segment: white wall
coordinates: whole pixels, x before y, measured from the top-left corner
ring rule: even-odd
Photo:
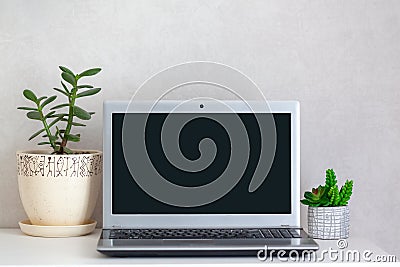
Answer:
[[[103,99],[128,99],[141,82],[159,70],[174,64],[192,60],[210,60],[224,63],[240,69],[258,83],[268,98],[274,100],[298,99],[302,104],[301,141],[302,191],[323,182],[324,169],[333,166],[342,180],[348,177],[355,179],[355,192],[351,204],[351,235],[368,237],[389,252],[400,255],[399,201],[400,131],[400,5],[400,1],[230,1],[226,0],[180,1],[153,0],[133,1],[0,1],[0,141],[0,227],[17,227],[17,222],[25,217],[18,195],[14,154],[16,150],[34,148],[35,142],[27,142],[27,137],[38,127],[34,122],[26,120],[23,112],[16,111],[15,107],[26,103],[21,94],[24,88],[31,88],[42,94],[49,94],[51,88],[59,84],[58,65],[63,64],[77,71],[90,67],[101,66],[104,70],[93,82],[104,89],[100,96],[82,101],[82,105],[98,112],[83,133],[82,147],[101,149],[102,136],[101,111]],[[101,220],[101,207],[96,210],[96,219]],[[302,225],[306,223],[305,211],[303,207]]]

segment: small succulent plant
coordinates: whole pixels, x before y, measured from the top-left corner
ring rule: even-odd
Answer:
[[[53,154],[70,154],[74,152],[66,146],[68,141],[75,142],[80,142],[80,134],[71,134],[72,126],[81,127],[87,126],[74,119],[85,120],[90,120],[94,112],[89,112],[76,105],[76,100],[79,98],[94,95],[100,92],[101,88],[95,88],[91,85],[78,85],[78,81],[83,77],[96,75],[102,69],[98,68],[89,69],[78,74],[75,74],[69,69],[60,65],[61,75],[62,79],[70,85],[69,89],[65,83],[61,80],[62,89],[54,88],[53,89],[67,97],[68,102],[51,107],[46,113],[47,105],[56,100],[57,96],[55,95],[48,97],[47,96],[37,97],[34,92],[28,89],[23,91],[24,97],[34,103],[34,107],[19,107],[16,109],[28,111],[26,115],[30,119],[42,122],[42,128],[30,136],[29,141],[43,133],[42,137],[48,140],[41,142],[37,145],[50,145],[53,150]],[[64,113],[59,111],[64,109]]]
[[[300,200],[302,204],[315,207],[321,206],[328,207],[342,206],[346,206],[352,194],[353,184],[353,180],[346,180],[345,184],[340,189],[338,188],[336,175],[333,169],[327,169],[326,174],[325,185],[323,186],[321,185],[316,188],[313,188],[311,192],[308,191],[304,193],[304,199]]]

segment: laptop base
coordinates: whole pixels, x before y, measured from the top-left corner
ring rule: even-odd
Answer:
[[[197,237],[193,238],[187,236],[182,238],[170,236],[148,236],[127,235],[122,237],[114,233],[141,231],[147,232],[147,230],[121,229],[114,230],[104,229],[97,247],[98,251],[108,256],[123,257],[151,257],[155,256],[166,257],[174,257],[205,256],[209,257],[224,256],[248,256],[257,257],[258,252],[267,250],[268,255],[271,256],[279,252],[281,257],[293,250],[300,251],[308,250],[309,251],[317,250],[318,246],[313,239],[309,237],[302,229],[297,228],[295,231],[300,234],[296,237],[278,237],[266,238],[263,233],[261,237],[241,238],[232,238],[225,236],[215,239]],[[273,230],[285,232],[288,228],[273,228]],[[260,233],[266,232],[265,229],[259,229]],[[220,231],[237,231],[237,229],[225,230]],[[162,230],[153,229],[154,233]]]

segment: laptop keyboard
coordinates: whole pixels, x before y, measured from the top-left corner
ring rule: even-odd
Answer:
[[[265,238],[271,239],[276,238],[300,238],[299,232],[295,229],[277,228],[262,229],[116,229],[110,230],[110,239],[242,239]]]

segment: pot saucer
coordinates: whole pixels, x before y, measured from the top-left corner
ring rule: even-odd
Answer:
[[[31,236],[46,237],[69,237],[86,235],[92,232],[96,228],[97,221],[93,220],[89,220],[86,224],[69,226],[52,226],[32,225],[29,219],[19,222],[20,230],[24,233]]]

